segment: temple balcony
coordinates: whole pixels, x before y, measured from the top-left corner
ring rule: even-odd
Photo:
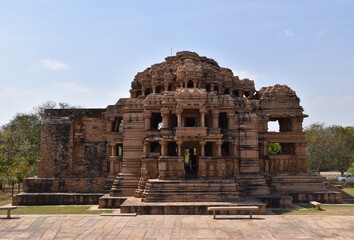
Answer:
[[[107,136],[106,134],[107,140],[109,142],[122,142],[123,136],[122,132],[107,132]]]
[[[305,134],[301,132],[268,132],[264,134],[265,141],[266,140],[270,142],[291,142],[289,143],[298,142],[305,142]]]
[[[147,138],[151,138],[160,137],[161,135],[161,134],[160,130],[154,129],[149,129],[145,130],[145,137]]]
[[[216,135],[220,134],[220,128],[208,128],[207,131],[208,135]]]
[[[297,166],[301,163],[296,159],[296,155],[291,155],[280,154],[276,155],[269,155],[269,161],[270,159],[269,168],[270,172],[294,172],[298,171],[301,166]]]
[[[206,137],[207,135],[207,128],[205,127],[177,127],[176,130],[176,135],[174,135],[178,138],[189,137],[195,138],[193,137]]]

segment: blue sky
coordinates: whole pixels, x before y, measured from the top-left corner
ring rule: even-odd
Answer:
[[[193,51],[216,60],[220,66],[232,69],[235,75],[254,79],[257,89],[279,83],[288,85],[297,92],[305,111],[310,117],[305,120],[305,126],[317,122],[349,126],[354,126],[354,0],[274,0],[266,1],[198,0],[160,1],[66,0],[0,0],[0,125],[5,124],[18,112],[30,112],[32,108],[49,100],[92,108],[105,108],[108,104],[113,104],[120,98],[129,96],[130,84],[137,72],[142,71],[154,63],[162,62],[166,56],[183,50]]]

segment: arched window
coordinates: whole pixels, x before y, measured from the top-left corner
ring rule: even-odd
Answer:
[[[211,91],[211,87],[210,84],[206,84],[206,91],[209,92]]]
[[[135,96],[136,98],[142,95],[142,91],[141,90],[137,90]]]
[[[147,90],[146,88],[144,92],[145,96],[148,96],[151,92],[151,88],[147,88]]]
[[[161,93],[161,86],[157,86],[156,89],[156,93]]]

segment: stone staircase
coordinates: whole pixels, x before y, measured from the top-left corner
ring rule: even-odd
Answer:
[[[110,176],[106,178],[105,181],[104,186],[102,190],[102,193],[106,193],[105,194],[110,192],[111,189],[115,179],[115,177],[110,177]]]
[[[341,196],[343,200],[349,202],[353,202],[354,204],[354,196],[353,196],[342,190],[342,189],[331,184],[327,184],[327,188],[332,191],[336,191],[341,193]]]
[[[260,171],[260,169],[258,159],[247,159],[245,160],[241,159],[240,164],[240,173],[259,173]]]
[[[278,193],[297,192],[310,192],[327,191],[326,185],[324,183],[321,176],[317,174],[307,173],[297,173],[295,174],[288,173],[284,174],[271,174],[271,185],[273,190]]]
[[[252,196],[269,195],[270,191],[266,183],[265,179],[263,175],[259,173],[241,173],[239,182],[240,182],[241,191],[244,197],[245,196]]]
[[[150,179],[147,183],[144,191],[142,197],[142,202],[223,202],[227,201],[231,202],[240,201],[241,198],[237,183],[233,179],[225,180],[218,180],[220,179],[212,180],[166,180]]]
[[[140,176],[133,175],[131,174],[119,173],[115,179],[110,190],[110,195],[113,196],[125,197],[128,196],[134,196],[135,192],[138,187]]]

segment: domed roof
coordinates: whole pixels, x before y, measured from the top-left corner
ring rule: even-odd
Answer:
[[[186,86],[187,81],[193,81],[193,84],[188,84],[189,87],[205,88],[212,89],[206,91],[218,91],[219,93],[236,91],[235,88],[242,89],[244,84],[247,89],[246,91],[254,92],[254,83],[248,79],[244,81],[239,79],[238,76],[234,76],[233,72],[229,69],[220,67],[216,61],[210,58],[198,55],[197,53],[188,51],[182,51],[173,56],[166,57],[162,63],[155,64],[136,75],[132,83],[131,93],[142,92],[147,89],[151,89],[150,93],[154,92],[158,93],[164,90],[169,89],[173,91],[179,87]],[[131,96],[138,96],[136,94]]]

